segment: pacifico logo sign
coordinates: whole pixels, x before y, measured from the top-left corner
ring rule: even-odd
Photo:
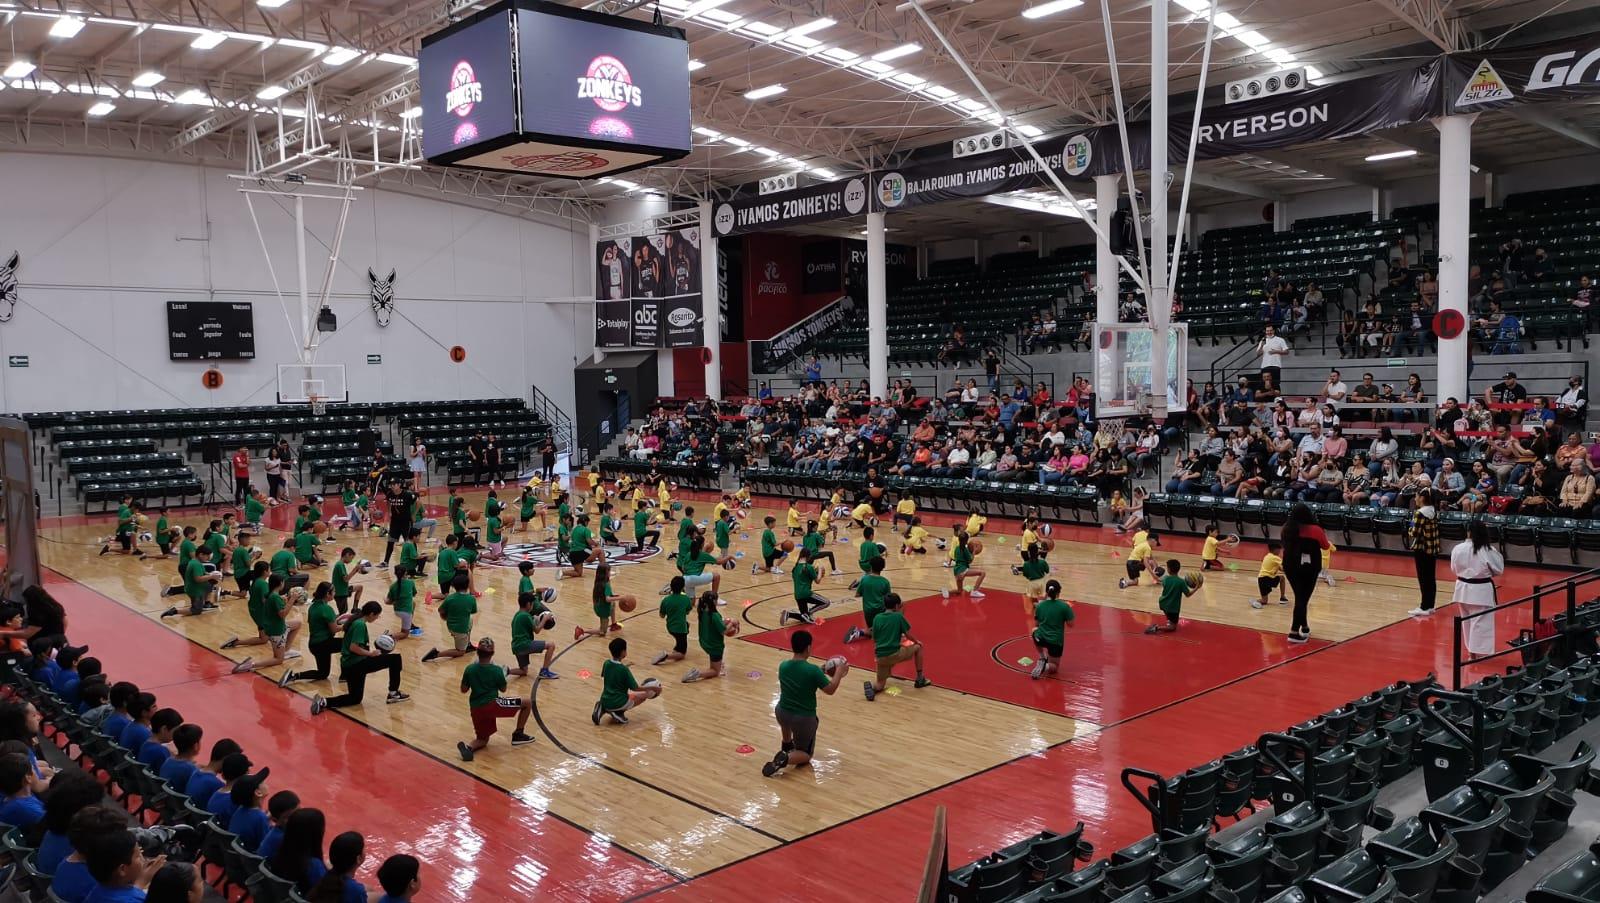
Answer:
[[[449,88],[445,98],[445,110],[466,120],[477,104],[482,103],[484,98],[482,85],[478,80],[470,63],[464,60],[457,62],[452,70]],[[478,139],[478,131],[476,125],[470,121],[462,121],[452,135],[452,143],[458,146]]]
[[[782,278],[782,272],[778,263],[774,260],[768,260],[764,265],[762,271],[762,279],[757,285],[756,295],[787,295],[791,291],[787,281]]]

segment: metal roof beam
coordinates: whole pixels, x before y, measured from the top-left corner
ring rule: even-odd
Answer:
[[[1508,115],[1522,122],[1542,128],[1554,134],[1594,149],[1600,149],[1600,137],[1588,130],[1567,122],[1555,116],[1528,106],[1511,106],[1504,110]]]

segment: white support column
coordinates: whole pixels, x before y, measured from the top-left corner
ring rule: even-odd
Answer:
[[[1273,232],[1283,232],[1290,230],[1290,218],[1287,200],[1281,198],[1273,201]]]
[[[1494,173],[1485,170],[1482,172],[1484,189],[1484,207],[1489,208],[1499,208],[1501,201],[1499,195],[1500,186],[1497,181]]]
[[[1437,237],[1439,264],[1439,311],[1452,310],[1460,313],[1464,325],[1468,320],[1468,276],[1470,260],[1469,214],[1471,195],[1471,133],[1476,114],[1439,117],[1432,121],[1440,133],[1439,156],[1439,231]],[[1465,327],[1456,338],[1439,340],[1437,399],[1454,397],[1464,404],[1468,401],[1468,331]]]
[[[591,223],[588,228],[589,240],[585,256],[588,259],[592,260],[599,242],[599,224]],[[590,290],[589,294],[591,298],[599,299],[598,272],[598,267],[591,264],[589,282]],[[607,353],[597,345],[594,349],[593,359],[596,364],[603,362]],[[595,319],[597,307],[591,310],[591,320]]]
[[[1375,187],[1371,189],[1372,201],[1372,220],[1376,222],[1386,219],[1392,214],[1392,196],[1389,189]]]
[[[1149,275],[1150,288],[1147,305],[1154,336],[1151,371],[1152,383],[1151,415],[1160,423],[1164,418],[1167,408],[1167,336],[1171,312],[1171,301],[1167,260],[1169,252],[1168,239],[1167,180],[1168,158],[1168,3],[1158,1],[1151,4],[1150,167],[1150,240]]]
[[[1096,267],[1095,271],[1096,297],[1095,318],[1097,322],[1112,323],[1117,322],[1120,274],[1115,255],[1111,250],[1108,242],[1096,241]],[[1112,219],[1118,203],[1118,175],[1095,176],[1096,204],[1096,222],[1102,234],[1109,236],[1112,228]]]
[[[717,239],[712,224],[713,219],[712,204],[707,200],[698,204],[700,219],[699,224],[701,259],[701,286],[704,342],[710,354],[705,367],[705,390],[708,397],[719,401],[723,398],[720,367],[720,283],[718,279],[718,250]]]
[[[869,343],[868,352],[869,384],[870,395],[882,398],[888,395],[888,369],[885,214],[880,212],[867,214],[867,298]]]

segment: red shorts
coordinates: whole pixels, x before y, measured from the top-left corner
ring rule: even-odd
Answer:
[[[496,720],[517,716],[523,705],[523,700],[519,697],[501,697],[490,703],[474,707],[470,710],[476,738],[485,739],[497,732]]]

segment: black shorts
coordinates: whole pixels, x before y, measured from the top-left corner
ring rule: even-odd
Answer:
[[[248,574],[242,576],[235,573],[235,580],[238,591],[243,594],[248,594],[252,582]]]
[[[1050,657],[1058,659],[1062,657],[1064,648],[1062,644],[1056,644],[1046,643],[1041,640],[1037,630],[1032,634],[1032,638],[1036,646],[1044,650]]]
[[[452,590],[451,582],[453,581],[453,574],[451,580],[446,580],[441,574],[438,583],[441,594],[449,594]]]
[[[118,533],[117,540],[120,548],[125,551],[130,551],[133,543],[133,533]]]
[[[809,755],[813,755],[816,736],[819,725],[819,718],[814,715],[807,716],[789,712],[775,706],[775,717],[781,727],[789,732],[794,749]]]
[[[569,552],[569,560],[574,567],[581,567],[587,561],[590,556],[589,552],[580,550]]]
[[[1258,588],[1260,596],[1264,598],[1270,595],[1274,590],[1279,588],[1283,577],[1258,577]]]
[[[688,649],[688,633],[678,633],[674,632],[670,634],[674,639],[674,650],[677,654],[682,655],[686,654]]]
[[[770,554],[763,554],[765,566],[770,569],[776,561],[780,560],[785,557],[786,553],[782,552],[780,549]]]
[[[1125,563],[1127,576],[1130,581],[1137,581],[1145,570],[1145,565],[1140,561],[1130,559]]]

